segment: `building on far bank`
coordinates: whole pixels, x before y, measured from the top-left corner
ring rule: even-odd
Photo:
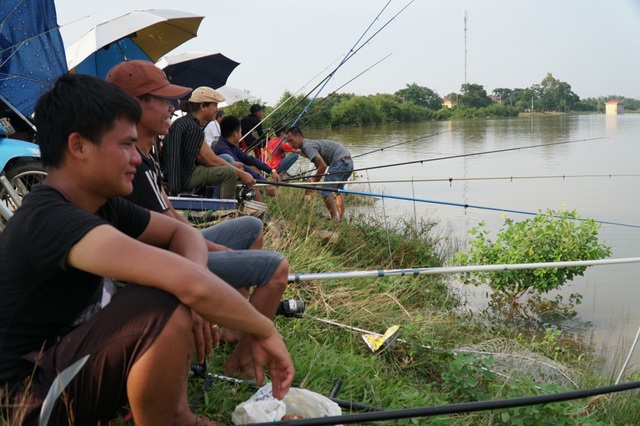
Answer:
[[[624,103],[623,101],[612,99],[614,100],[610,100],[605,103],[605,112],[607,115],[611,115],[622,114],[624,111]]]
[[[450,109],[455,105],[454,101],[450,98],[449,97],[445,97],[443,100],[443,107],[449,108]]]

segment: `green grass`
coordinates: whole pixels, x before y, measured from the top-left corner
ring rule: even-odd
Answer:
[[[474,317],[468,313],[442,275],[313,281],[290,284],[284,298],[304,299],[307,315],[381,333],[394,324],[401,327],[400,339],[383,352],[373,354],[365,344],[360,333],[324,323],[311,318],[276,318],[275,322],[291,353],[296,369],[294,385],[328,396],[339,378],[342,382],[337,398],[388,409],[414,408],[480,400],[491,400],[558,392],[563,388],[534,382],[525,375],[500,376],[494,372],[496,365],[492,358],[475,355],[453,355],[456,349],[501,338],[562,364],[575,373],[580,389],[612,384],[615,378],[599,376],[601,361],[585,343],[551,330],[537,333],[495,320]],[[366,206],[366,199],[347,196],[348,218],[340,223],[330,221],[319,196],[303,204],[299,190],[281,188],[276,198],[268,200],[271,222],[265,234],[265,248],[281,251],[288,257],[292,273],[340,271],[370,269],[439,266],[453,254],[456,244],[452,237],[440,234],[433,222],[401,221],[395,229],[385,229],[384,222],[353,213],[355,205]],[[625,392],[569,402],[497,411],[384,422],[378,424],[491,425],[632,425],[640,423],[640,405],[637,392]],[[256,389],[248,385],[214,379],[196,406],[196,412],[231,425],[231,414],[237,405],[250,397]],[[209,372],[222,374],[222,365],[233,349],[223,344],[208,361]],[[199,391],[201,379],[190,380],[190,400]],[[637,371],[629,380],[640,378]],[[614,354],[618,359],[627,354]]]
[[[396,342],[384,352],[373,355],[358,332],[323,323],[310,318],[276,318],[276,324],[289,348],[296,368],[295,385],[327,396],[338,379],[343,380],[338,398],[389,409],[414,408],[477,400],[499,399],[561,391],[562,388],[535,383],[523,376],[506,378],[491,372],[491,360],[476,356],[454,356],[454,349],[502,337],[566,366],[576,373],[581,388],[611,384],[610,378],[600,377],[598,360],[584,343],[556,333],[531,334],[510,325],[479,320],[465,313],[457,296],[450,291],[443,276],[369,278],[304,282],[290,285],[284,298],[302,298],[307,306],[305,314],[380,333],[393,325],[401,326],[401,336],[407,343]],[[384,222],[353,213],[341,223],[329,221],[319,196],[303,204],[298,190],[280,188],[277,198],[268,200],[271,222],[266,233],[265,248],[282,251],[291,263],[291,273],[301,273],[374,269],[439,266],[451,255],[456,243],[447,235],[439,235],[434,223],[403,221],[394,229],[385,229]],[[487,424],[591,424],[635,425],[640,417],[640,405],[634,392],[628,392],[583,400],[508,410],[388,422],[381,424],[449,424],[464,425]],[[249,398],[255,389],[225,382],[216,384],[207,394],[209,399],[198,410],[228,424],[235,405]],[[219,371],[231,348],[225,348],[212,356],[210,371]],[[360,197],[347,197],[348,208],[364,202]]]

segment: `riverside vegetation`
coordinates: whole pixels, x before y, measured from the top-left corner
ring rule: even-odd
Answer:
[[[601,361],[584,341],[540,323],[527,326],[474,316],[464,309],[463,303],[451,289],[445,276],[425,275],[416,277],[393,277],[314,281],[291,284],[284,297],[288,299],[303,299],[306,304],[306,314],[381,333],[393,325],[400,325],[402,342],[397,341],[381,353],[372,354],[358,333],[309,318],[276,318],[276,324],[290,349],[296,369],[294,385],[328,395],[339,378],[343,384],[336,398],[389,409],[412,408],[545,394],[576,389],[567,383],[538,383],[517,369],[500,375],[495,368],[500,362],[498,358],[454,351],[478,343],[501,340],[571,369],[579,389],[610,385],[616,378],[599,375]],[[271,221],[265,236],[266,247],[286,253],[292,272],[312,272],[440,266],[458,250],[454,241],[431,221],[402,220],[392,229],[387,229],[383,220],[353,213],[340,224],[324,219],[321,201],[303,203],[300,190],[281,187],[278,197],[268,200]],[[401,420],[382,424],[491,425],[634,425],[640,420],[640,408],[636,392],[631,391],[566,402],[476,413]],[[232,410],[256,391],[253,386],[214,379],[195,408],[198,413],[229,424]],[[223,344],[208,361],[210,372],[218,373],[231,348]],[[198,393],[201,380],[191,380],[190,395]],[[347,195],[349,204],[363,202],[362,198]],[[638,380],[640,375],[636,372],[626,379]],[[612,356],[620,358],[627,354],[619,353]]]
[[[346,93],[332,93],[315,99],[297,124],[303,128],[328,128],[350,126],[364,126],[391,123],[405,123],[432,120],[449,120],[479,118],[515,117],[522,113],[602,113],[608,100],[615,99],[623,101],[625,111],[640,111],[640,100],[617,95],[582,99],[572,91],[569,84],[554,78],[550,72],[538,83],[526,88],[496,88],[489,94],[482,84],[466,83],[461,86],[460,93],[451,93],[446,95],[451,107],[445,106],[443,97],[430,88],[413,83],[391,94],[378,94],[363,96]],[[304,95],[285,92],[276,105],[284,105],[271,115],[274,108],[268,107],[265,114],[270,116],[264,123],[265,128],[278,124],[290,125],[305,109],[310,99]],[[251,103],[256,102],[262,104],[262,100],[256,99],[251,102],[241,101],[225,108],[228,114],[243,117],[248,114]]]

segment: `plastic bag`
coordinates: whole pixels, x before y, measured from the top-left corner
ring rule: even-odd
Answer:
[[[337,416],[342,414],[340,407],[334,402],[320,394],[305,389],[295,388],[291,388],[282,401],[278,400],[272,396],[272,385],[269,383],[262,387],[246,401],[238,405],[232,414],[232,421],[236,424],[242,424],[264,422],[279,421],[286,415],[299,415],[305,418],[310,418],[332,416]]]

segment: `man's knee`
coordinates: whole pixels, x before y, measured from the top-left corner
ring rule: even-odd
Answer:
[[[181,303],[176,309],[165,325],[165,330],[168,329],[173,332],[180,333],[185,333],[190,336],[192,328],[192,322],[191,309],[187,306]]]
[[[283,292],[286,288],[288,284],[289,264],[286,258],[283,258],[276,269],[273,275],[271,280],[274,286],[275,287]]]

